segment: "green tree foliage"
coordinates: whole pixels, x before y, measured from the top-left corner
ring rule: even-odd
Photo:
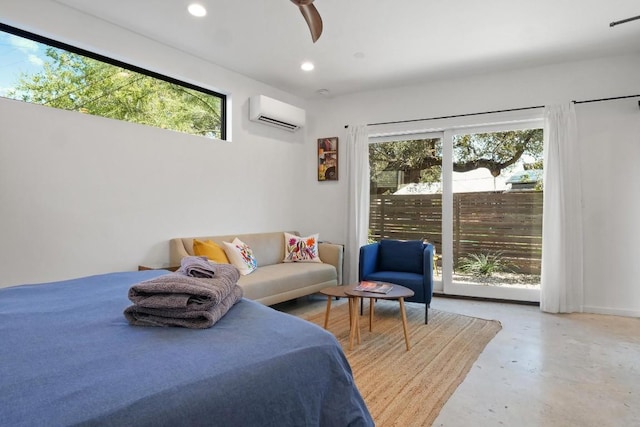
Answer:
[[[371,144],[369,149],[371,178],[375,181],[385,171],[403,171],[407,176],[407,182],[436,182],[440,181],[442,158],[442,145],[440,139],[426,139],[424,140],[412,140]]]
[[[458,135],[454,137],[453,144],[454,161],[453,168],[454,172],[466,172],[480,168],[487,168],[495,178],[499,176],[503,170],[507,170],[514,165],[525,155],[531,160],[535,168],[540,168],[542,164],[543,138],[542,129],[531,129],[526,130]],[[384,171],[405,171],[405,182],[418,182],[431,183],[440,181],[442,160],[442,145],[439,139],[427,139],[371,144],[370,151],[371,176],[374,181]]]
[[[209,137],[221,138],[221,103],[218,97],[161,80],[56,48],[48,47],[46,51],[47,59],[41,72],[33,74],[22,74],[15,89],[9,93],[9,97],[29,102],[121,120],[143,124]]]
[[[514,165],[525,153],[537,160],[541,160],[543,148],[543,136],[542,129],[529,129],[529,130],[459,135],[454,138],[454,172],[465,172],[482,167],[488,169],[494,177],[499,176],[502,170]]]

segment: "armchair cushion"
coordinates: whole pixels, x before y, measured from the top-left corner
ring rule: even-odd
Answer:
[[[418,240],[404,241],[382,239],[380,243],[378,258],[378,264],[377,269],[380,271],[389,271],[413,273],[423,275],[423,255],[424,249],[423,242]]]
[[[414,291],[414,296],[404,299],[408,301],[424,302],[426,299],[424,283],[424,276],[415,273],[386,271],[378,271],[372,273],[367,276],[367,280],[384,282],[401,285]]]

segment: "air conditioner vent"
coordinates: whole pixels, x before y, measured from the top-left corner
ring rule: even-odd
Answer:
[[[265,123],[279,127],[283,127],[287,129],[288,130],[294,131],[299,128],[299,127],[293,124],[277,120],[263,115],[258,117],[258,121],[265,122]]]

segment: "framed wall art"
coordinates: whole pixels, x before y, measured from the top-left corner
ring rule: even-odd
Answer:
[[[318,139],[317,149],[318,157],[318,181],[338,181],[338,137],[332,137],[330,138],[324,138]]]

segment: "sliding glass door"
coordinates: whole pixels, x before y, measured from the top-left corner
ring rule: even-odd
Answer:
[[[375,137],[370,138],[371,200],[369,216],[369,241],[378,241],[382,238],[430,241],[437,251],[434,263],[434,291],[448,294],[539,302],[542,228],[543,173],[543,143],[541,121],[522,121],[504,125],[447,129],[442,132]]]
[[[462,131],[453,130],[445,132],[445,176],[444,253],[444,292],[448,294],[530,301],[539,301],[539,292],[542,242],[543,177],[543,132],[537,122],[517,125],[467,128]]]

